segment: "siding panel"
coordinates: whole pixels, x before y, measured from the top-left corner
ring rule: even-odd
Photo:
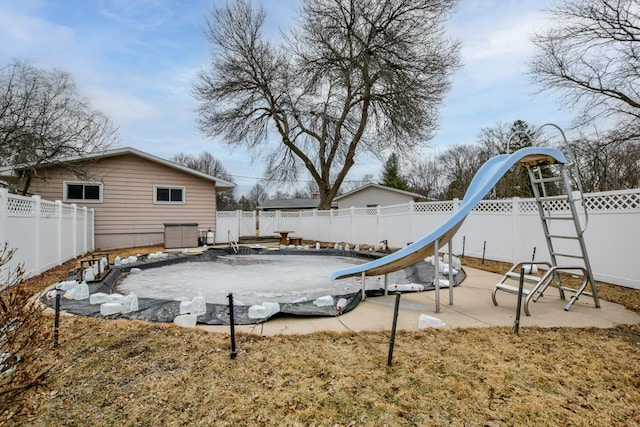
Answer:
[[[42,171],[39,177],[33,180],[30,191],[50,200],[61,200],[63,196],[63,181],[94,181],[103,183],[103,203],[89,203],[77,205],[95,209],[96,246],[106,249],[123,242],[123,246],[130,246],[132,242],[143,241],[148,244],[148,240],[144,235],[148,234],[153,243],[161,243],[164,232],[164,223],[198,223],[200,229],[215,229],[215,187],[213,182],[131,154],[105,158],[87,164],[86,171],[89,178],[79,179],[63,169],[55,168]],[[185,186],[186,203],[178,205],[153,204],[155,185]],[[138,235],[127,238],[115,238],[127,234]]]

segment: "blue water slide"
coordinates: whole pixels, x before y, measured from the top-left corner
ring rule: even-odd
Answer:
[[[451,240],[467,216],[482,200],[511,167],[517,164],[524,166],[531,166],[560,163],[567,163],[565,156],[556,148],[527,147],[510,154],[504,154],[496,156],[487,161],[478,171],[471,182],[459,207],[450,218],[428,234],[409,245],[393,253],[370,262],[338,270],[332,274],[331,280],[351,276],[360,275],[364,272],[368,276],[387,274],[407,267],[421,261],[425,258],[434,254],[435,241],[441,247]]]

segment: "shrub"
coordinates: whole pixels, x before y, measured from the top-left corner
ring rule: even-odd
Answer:
[[[20,411],[22,404],[20,399],[22,392],[41,383],[50,368],[45,365],[43,354],[51,344],[51,329],[48,325],[49,319],[43,315],[44,306],[40,304],[34,296],[36,289],[24,283],[25,273],[22,265],[11,267],[10,262],[16,250],[10,248],[6,242],[0,246],[0,407],[2,411],[0,423],[7,422],[16,413]]]

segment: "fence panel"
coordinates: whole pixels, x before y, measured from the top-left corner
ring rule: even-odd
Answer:
[[[239,210],[240,220],[240,225],[239,236],[256,236],[256,215],[255,211],[243,212]]]
[[[229,235],[231,234],[231,239],[238,239],[240,227],[239,211],[218,211],[216,214],[216,229],[214,237],[215,243],[229,243]]]
[[[40,264],[43,270],[47,270],[60,264],[61,260],[60,251],[58,250],[60,237],[58,232],[59,222],[59,205],[54,202],[41,201],[40,206],[40,214],[41,224],[38,231],[39,235],[39,254]]]
[[[272,235],[274,230],[292,229],[305,240],[331,242],[346,242],[352,245],[359,244],[377,245],[383,240],[387,240],[390,247],[401,247],[426,235],[439,226],[453,214],[459,204],[458,200],[443,202],[430,202],[372,208],[356,208],[326,211],[288,212],[260,212],[260,235]],[[486,259],[510,262],[530,260],[535,247],[535,260],[548,262],[550,258],[535,200],[514,198],[507,200],[484,200],[468,216],[451,243],[455,254],[461,254],[463,249],[466,256],[482,257],[483,251]],[[635,259],[637,244],[640,238],[640,189],[586,194],[584,200],[588,214],[588,226],[584,235],[595,279],[640,289],[640,264]],[[569,234],[574,223],[570,221],[555,221],[551,226],[551,233],[564,235]],[[577,254],[576,241],[554,242],[558,251]],[[568,204],[564,202],[557,202],[552,209],[569,215]],[[578,206],[581,222],[586,220],[583,209]]]
[[[8,271],[13,271],[18,265],[22,265],[27,276],[36,275],[44,271],[82,254],[93,250],[94,211],[67,205],[57,202],[43,201],[39,196],[27,197],[11,194],[5,189],[0,189],[0,242],[6,242],[9,248],[16,249],[13,259],[2,268],[3,274]]]

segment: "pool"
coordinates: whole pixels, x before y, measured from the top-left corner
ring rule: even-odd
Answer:
[[[275,251],[241,247],[239,254],[230,249],[210,249],[199,255],[174,254],[162,259],[150,259],[143,257],[134,264],[114,266],[102,281],[89,283],[89,294],[135,294],[139,303],[138,310],[126,313],[110,314],[107,318],[124,318],[163,322],[171,322],[183,313],[184,308],[197,299],[202,311],[197,316],[197,323],[217,325],[229,324],[229,294],[234,298],[234,324],[253,324],[263,322],[276,315],[311,316],[337,316],[355,308],[364,296],[361,277],[350,277],[330,282],[331,272],[347,266],[366,262],[383,254],[346,252],[329,249],[315,250],[279,250]],[[431,289],[434,275],[431,263],[422,262],[388,275],[389,290],[394,291],[394,285],[419,284]],[[100,304],[91,304],[89,300],[62,300],[61,309],[75,314],[100,317]],[[365,296],[384,295],[384,276],[368,276],[365,281]],[[277,304],[277,310],[263,317],[254,317],[258,305],[273,307]],[[464,273],[455,277],[456,286],[464,279]],[[53,307],[53,301],[42,301]]]
[[[330,282],[330,276],[333,271],[350,265],[364,263],[364,260],[352,257],[296,255],[268,254],[229,255],[219,256],[211,262],[195,261],[145,269],[137,273],[130,274],[117,285],[115,290],[125,295],[132,291],[139,297],[175,300],[187,300],[199,295],[204,296],[207,303],[216,304],[226,304],[228,294],[233,293],[236,304],[241,305],[258,304],[267,301],[271,302],[292,303],[304,300],[313,300],[321,296],[356,292],[361,289],[360,278],[348,278]],[[367,280],[375,287],[377,279]]]

